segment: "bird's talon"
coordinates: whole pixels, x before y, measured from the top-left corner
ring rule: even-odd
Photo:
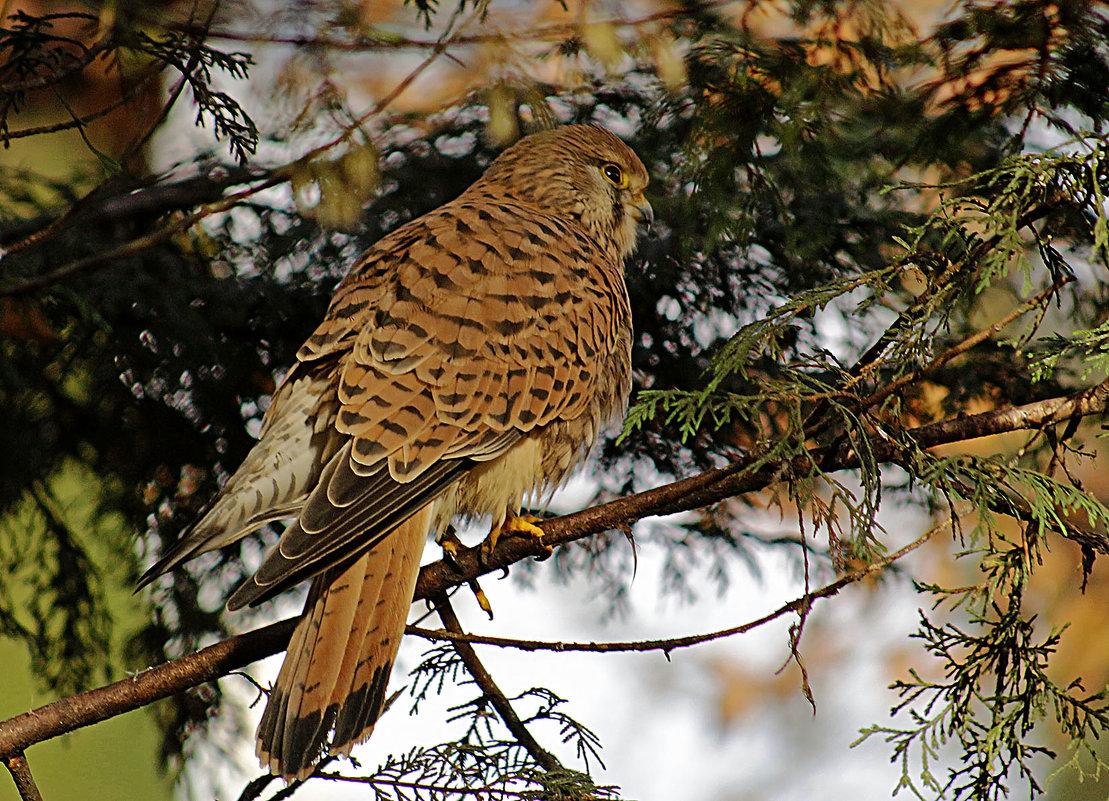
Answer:
[[[482,543],[479,552],[479,561],[484,566],[488,566],[490,562],[490,557],[495,549],[500,537],[507,534],[534,538],[539,541],[541,545],[544,532],[536,523],[542,522],[543,518],[532,515],[517,515],[509,513],[505,520],[493,527],[486,538]],[[547,553],[539,559],[546,559],[550,554],[550,548],[544,545]]]
[[[541,541],[544,536],[544,530],[537,525],[544,519],[533,515],[511,516],[506,522],[504,526],[504,530],[522,536],[530,536]]]
[[[462,568],[458,556],[460,552],[464,547],[455,532],[453,527],[449,527],[443,535],[439,538],[438,543],[440,545],[443,555],[443,560],[457,573],[462,573]]]
[[[494,619],[493,611],[489,600],[476,579],[467,582],[478,604],[481,608],[488,616],[490,620]]]
[[[481,544],[478,552],[479,564],[486,568],[490,563],[490,557],[496,545],[497,540],[499,536],[499,531],[494,532],[490,532],[490,534]]]

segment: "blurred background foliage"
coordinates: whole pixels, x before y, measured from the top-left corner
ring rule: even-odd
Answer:
[[[81,4],[44,1],[9,3],[0,42],[0,247],[0,633],[25,647],[41,690],[67,694],[184,653],[249,622],[221,614],[224,595],[259,559],[258,539],[201,560],[137,599],[120,593],[191,520],[248,449],[277,380],[323,312],[336,283],[367,243],[459,193],[515,137],[556,122],[604,123],[628,140],[647,164],[658,225],[627,270],[636,324],[635,390],[647,390],[629,437],[604,442],[598,497],[621,494],[750,454],[776,438],[787,455],[809,446],[1047,398],[1094,384],[1105,376],[1105,126],[1109,116],[1109,21],[1104,4],[1074,0],[940,3],[824,2],[355,2],[351,0]],[[849,520],[809,533],[818,577],[873,559],[891,542],[872,518],[879,501],[945,506],[965,485],[903,465],[891,471],[864,464],[850,492],[828,484],[740,499],[639,535],[668,553],[666,584],[676,594],[697,594],[685,579],[695,565],[713,564],[722,583],[768,547],[801,554],[798,537],[767,541],[743,523],[750,509],[799,503],[815,515],[822,504]],[[1106,583],[1093,554],[1051,534],[1051,552],[995,579],[964,563],[927,578],[934,588],[975,584],[983,610],[1007,591],[1025,616],[1097,633]],[[1108,494],[1094,424],[1060,436],[999,438],[941,452],[964,483],[997,481],[974,459],[1013,459],[1102,499]],[[207,687],[156,707],[163,765],[174,772],[220,707],[219,688]],[[617,608],[627,580],[626,552],[592,543],[559,552],[559,569],[588,571]],[[1062,687],[1079,675],[1093,691],[1109,680],[1109,651],[1079,633],[1080,650],[1062,644],[1051,668]],[[990,536],[969,541],[985,561],[1007,553],[1006,541],[1036,554],[1049,543],[991,521]],[[991,785],[948,788],[953,797],[996,797],[1023,757],[986,766]],[[920,366],[1002,317],[1010,323],[924,376]],[[1106,720],[1095,698],[1087,723],[1045,736],[1053,745],[1093,735]],[[1049,286],[1041,301],[1008,321],[1008,312]],[[867,350],[894,321],[889,347],[877,354]],[[899,391],[865,405],[892,380]]]

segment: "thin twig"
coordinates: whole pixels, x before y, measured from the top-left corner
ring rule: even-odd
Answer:
[[[442,55],[456,42],[460,34],[457,32],[452,34],[453,27],[464,6],[460,5],[455,11],[446,30],[436,41],[433,50],[410,72],[403,78],[383,97],[375,103],[373,107],[356,118],[340,135],[312,149],[294,163],[304,163],[316,158],[347,141],[371,119],[381,113]],[[472,22],[480,16],[481,7],[480,3],[469,16],[459,27],[459,31],[463,30]]]
[[[502,785],[485,784],[478,786],[453,785],[447,782],[435,783],[392,779],[379,775],[361,776],[330,772],[322,772],[316,775],[320,778],[341,783],[370,785],[375,788],[382,787],[416,791],[416,798],[458,798],[473,797],[480,801],[488,801],[488,799],[506,797],[498,793],[504,789]],[[396,796],[379,793],[374,798],[412,798],[408,794]]]
[[[208,30],[219,7],[218,4],[212,4],[208,11],[208,18],[200,25],[202,34],[194,38],[189,50],[189,58],[183,69],[179,69],[180,77],[166,95],[166,99],[158,114],[145,131],[139,131],[132,140],[124,149],[121,162],[137,153],[150,139],[158,128],[167,118],[171,109],[176,103],[197,67],[203,51],[202,41]],[[193,13],[197,10],[194,6]]]
[[[883,365],[882,355],[904,329],[912,325],[917,316],[933,299],[932,292],[924,292],[904,309],[848,371],[849,377],[842,387],[837,389],[844,394]],[[996,234],[978,243],[972,251],[958,262],[949,261],[941,274],[934,276],[929,283],[930,290],[950,284],[950,279],[970,264],[974,264],[1003,238],[1001,234]],[[805,419],[803,425],[806,438],[813,438],[831,422],[825,417],[828,407],[827,401],[819,401]],[[1047,214],[1050,208],[1046,204],[1029,210],[1016,221],[1017,230],[1031,225]]]
[[[209,32],[209,38],[269,45],[318,48],[358,52],[373,50],[419,49],[434,49],[440,46],[441,39],[422,39],[392,34],[370,35],[358,38],[344,39],[327,36],[285,36],[217,29]],[[473,34],[452,39],[451,46],[469,46],[521,41],[557,41],[580,34],[581,22],[575,21],[493,33]],[[632,19],[614,18],[596,20],[593,24],[618,28],[633,28],[657,22],[664,22],[687,17],[691,11],[710,9],[728,4],[731,0],[710,0],[702,3],[684,3],[679,7],[656,12]],[[185,25],[173,29],[192,34],[193,26]]]
[[[86,48],[81,43],[74,40],[55,37],[55,41],[76,45],[84,50],[79,56],[61,47],[52,50],[66,57],[66,62],[51,72],[16,81],[0,84],[0,94],[10,95],[43,88],[55,85],[71,75],[82,71],[114,42],[113,33],[109,32]]]
[[[888,557],[847,573],[826,585],[793,599],[767,614],[739,625],[706,633],[654,640],[602,642],[552,642],[498,637],[459,632],[451,629],[437,630],[408,626],[405,633],[434,641],[447,641],[453,643],[481,644],[527,651],[576,652],[589,652],[593,653],[662,651],[666,655],[673,651],[745,633],[791,613],[799,613],[808,608],[816,600],[833,596],[847,586],[879,573],[932,538],[941,530],[946,530],[950,523],[945,521],[943,525],[935,525],[920,537]]]
[[[892,394],[899,391],[905,386],[926,376],[999,332],[1025,314],[1041,307],[1060,289],[1074,279],[1068,276],[1055,282],[1028,300],[1015,307],[994,323],[975,332],[945,351],[930,362],[916,370],[901,376],[857,403],[862,408],[868,408],[877,404]]]
[[[787,667],[791,661],[796,663],[801,673],[801,686],[802,694],[810,704],[815,715],[817,711],[816,702],[810,683],[807,668],[800,652],[800,642],[812,607],[811,578],[808,547],[802,548],[803,563],[804,595],[798,600],[803,602],[796,608],[798,619],[790,626],[788,639],[790,654],[780,668],[776,671],[776,675],[781,674]],[[807,538],[804,513],[800,499],[797,499],[797,517],[799,524],[799,530],[802,541],[807,546]],[[917,541],[922,544],[924,538]],[[889,562],[880,566],[884,568]],[[862,571],[864,575],[868,572]]]
[[[313,779],[326,775],[323,770],[327,766],[336,760],[336,756],[328,754],[318,762],[311,773],[305,777],[296,779],[281,787],[268,801],[282,801],[293,796],[301,786]],[[271,774],[266,774],[249,781],[236,801],[256,801],[271,783],[279,778]]]
[[[453,646],[476,683],[514,737],[528,752],[538,764],[548,771],[562,770],[563,766],[555,756],[540,746],[531,733],[517,715],[508,699],[480,660],[470,642],[461,639],[452,641]],[[465,634],[447,596],[443,595],[432,600],[447,631],[460,635]]]
[[[81,116],[75,115],[70,118],[59,122],[24,128],[13,131],[3,131],[0,135],[0,143],[6,143],[12,140],[53,133],[81,127],[113,112],[133,101],[143,87],[150,81],[159,76],[164,69],[164,65],[160,67],[149,69],[147,74],[136,81],[123,92],[118,99],[96,110]]]

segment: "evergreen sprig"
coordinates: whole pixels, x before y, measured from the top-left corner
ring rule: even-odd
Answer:
[[[195,124],[202,128],[210,124],[217,139],[226,139],[232,154],[240,164],[245,164],[258,145],[258,130],[256,124],[232,95],[214,87],[214,72],[221,72],[234,79],[247,79],[254,56],[244,52],[225,52],[188,36],[169,34],[158,37],[151,36],[142,31],[134,31],[130,44],[134,49],[176,69],[190,88],[196,110]]]

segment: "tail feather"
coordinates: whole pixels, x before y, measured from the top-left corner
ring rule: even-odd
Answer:
[[[430,506],[426,506],[391,532],[382,542],[349,565],[326,572],[313,580],[303,617],[294,634],[258,729],[257,756],[276,775],[298,779],[310,773],[317,758],[325,752],[345,753],[370,734],[383,706],[387,681],[403,633],[419,569],[420,557],[431,520]]]

